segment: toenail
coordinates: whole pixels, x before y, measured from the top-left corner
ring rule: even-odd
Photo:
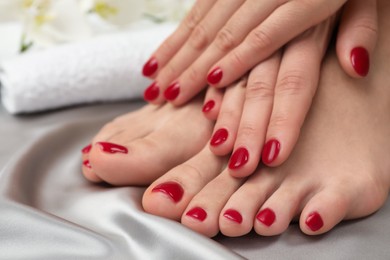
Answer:
[[[178,183],[174,182],[165,182],[167,183],[163,183],[156,186],[152,189],[152,192],[161,192],[167,195],[176,203],[180,201],[183,195],[184,191],[183,189]]]
[[[159,95],[159,88],[156,82],[153,82],[149,87],[145,89],[144,94],[144,99],[147,101],[151,101],[156,99]]]
[[[91,169],[92,168],[89,160],[85,160],[84,162],[83,160],[83,165],[88,168]]]
[[[92,145],[90,144],[86,146],[81,150],[83,154],[88,154],[90,151],[92,147]]]
[[[113,153],[122,153],[127,154],[128,152],[127,148],[123,146],[111,143],[105,142],[98,142],[97,144],[99,145],[104,152],[115,154]]]
[[[274,223],[276,217],[274,212],[271,209],[267,208],[262,210],[257,214],[256,219],[261,222],[265,225],[269,227]]]
[[[319,213],[318,212],[314,212],[310,214],[309,214],[305,222],[308,227],[313,231],[316,231],[323,227],[323,221]]]
[[[226,141],[228,137],[228,132],[225,128],[221,128],[216,131],[212,137],[211,142],[210,140],[210,145],[212,146],[216,146],[220,145]]]
[[[369,54],[367,50],[365,48],[361,47],[355,47],[351,52],[351,62],[353,67],[357,74],[358,74],[363,77],[367,76],[367,75],[369,71],[370,64],[369,59]]]
[[[231,209],[227,209],[229,210],[226,210],[223,216],[226,218],[239,224],[241,224],[243,219],[242,220],[242,216],[238,211]]]
[[[191,217],[200,221],[204,221],[206,219],[207,215],[206,211],[203,209],[199,207],[195,207],[186,213],[186,217],[187,216]]]
[[[215,101],[214,100],[210,100],[203,106],[202,111],[204,113],[206,113],[210,111],[214,108],[215,104]]]
[[[207,77],[207,82],[210,84],[214,84],[212,85],[219,83],[221,81],[223,74],[223,70],[222,72],[221,68],[217,67],[210,72]]]
[[[154,74],[157,71],[158,67],[158,63],[156,58],[152,57],[147,61],[143,67],[143,68],[142,72],[144,76],[150,76]]]
[[[264,145],[262,153],[262,159],[263,163],[267,164],[271,164],[277,157],[280,151],[280,146],[281,146],[279,141],[275,139],[271,139]]]
[[[231,157],[229,163],[229,169],[233,169],[231,170],[237,169],[243,166],[248,162],[249,158],[249,153],[247,149],[242,147],[236,150]]]
[[[172,84],[165,90],[164,95],[165,99],[171,101],[175,99],[176,99],[180,92],[180,84],[177,82],[176,82]]]

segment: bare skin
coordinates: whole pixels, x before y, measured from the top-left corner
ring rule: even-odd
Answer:
[[[227,158],[214,156],[208,148],[207,140],[210,136],[212,126],[203,132],[194,118],[201,114],[199,105],[191,104],[183,113],[181,109],[168,110],[165,106],[155,110],[148,108],[124,117],[99,133],[93,143],[103,140],[127,146],[132,154],[104,154],[98,145],[94,145],[90,153],[83,156],[91,161],[92,169],[83,166],[84,175],[91,180],[103,180],[116,185],[145,184],[155,180],[145,192],[143,199],[144,209],[150,213],[181,221],[184,225],[207,236],[215,236],[219,231],[228,236],[241,236],[253,229],[261,235],[276,235],[282,233],[293,219],[298,219],[303,232],[310,235],[320,234],[328,231],[344,219],[353,219],[369,215],[379,209],[387,199],[390,186],[390,163],[387,156],[390,151],[390,121],[387,116],[390,109],[390,89],[388,85],[390,78],[387,64],[390,54],[390,21],[386,18],[390,11],[390,3],[384,0],[380,4],[380,36],[376,52],[372,58],[373,66],[369,76],[363,80],[356,80],[349,77],[342,71],[333,52],[329,53],[323,66],[319,88],[297,144],[288,160],[279,167],[273,168],[262,166],[248,179],[237,179],[228,174],[224,166]],[[192,137],[181,142],[167,138],[178,126],[182,126],[182,133]],[[179,184],[183,190],[181,198],[177,193],[169,193],[164,183]],[[152,162],[151,158],[160,162],[171,162],[161,165],[161,169],[145,163],[143,169],[138,162]],[[143,143],[148,143],[147,134],[155,136],[153,144],[146,149]],[[138,169],[144,172],[135,174],[131,169]],[[153,157],[143,151],[154,151]],[[203,209],[207,216],[201,214],[199,208]],[[191,144],[196,145],[197,150],[190,148]],[[136,153],[138,145],[143,152]]]

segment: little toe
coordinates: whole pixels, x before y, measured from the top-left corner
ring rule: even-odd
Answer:
[[[206,144],[202,151],[184,163],[172,169],[150,185],[144,194],[142,202],[144,210],[149,213],[178,221],[191,200],[206,184],[221,172],[223,166],[226,162],[227,158],[215,156],[209,149]]]

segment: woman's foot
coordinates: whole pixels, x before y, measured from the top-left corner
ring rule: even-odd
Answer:
[[[85,177],[92,182],[104,181],[114,185],[142,185],[149,184],[175,166],[182,163],[201,150],[210,138],[213,124],[202,115],[202,98],[199,97],[184,107],[175,108],[168,103],[160,107],[148,105],[139,110],[117,118],[105,126],[93,139],[91,144],[82,150],[83,165],[82,170]]]
[[[390,21],[386,21],[386,16],[382,14],[380,37],[375,56],[372,58],[374,66],[369,77],[365,79],[355,80],[350,78],[343,73],[332,52],[324,63],[319,89],[303,128],[300,138],[290,158],[282,166],[275,168],[259,167],[256,173],[246,180],[231,177],[225,169],[220,175],[221,162],[207,157],[208,150],[204,150],[191,159],[191,166],[186,170],[180,166],[173,169],[154,182],[146,191],[143,198],[144,209],[150,213],[178,220],[193,230],[208,236],[214,236],[220,231],[227,236],[242,236],[253,229],[261,235],[276,235],[282,233],[293,219],[299,219],[301,229],[304,233],[312,235],[327,232],[342,220],[362,217],[371,214],[380,208],[387,199],[390,185],[390,162],[387,158],[390,151],[390,121],[387,114],[390,109],[390,90],[388,86],[389,78],[387,57],[390,57],[390,35],[386,33],[390,26]],[[390,4],[382,0],[381,12],[390,13]]]

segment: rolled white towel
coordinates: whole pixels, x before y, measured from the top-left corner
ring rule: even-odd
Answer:
[[[176,24],[164,24],[144,29],[102,36],[88,41],[59,46],[39,52],[22,55],[7,61],[1,62],[0,67],[1,95],[3,104],[7,111],[14,114],[18,113],[33,112],[79,104],[103,101],[110,101],[128,99],[140,97],[145,87],[150,83],[148,79],[144,78],[141,73],[142,67],[154,49],[175,29]]]

